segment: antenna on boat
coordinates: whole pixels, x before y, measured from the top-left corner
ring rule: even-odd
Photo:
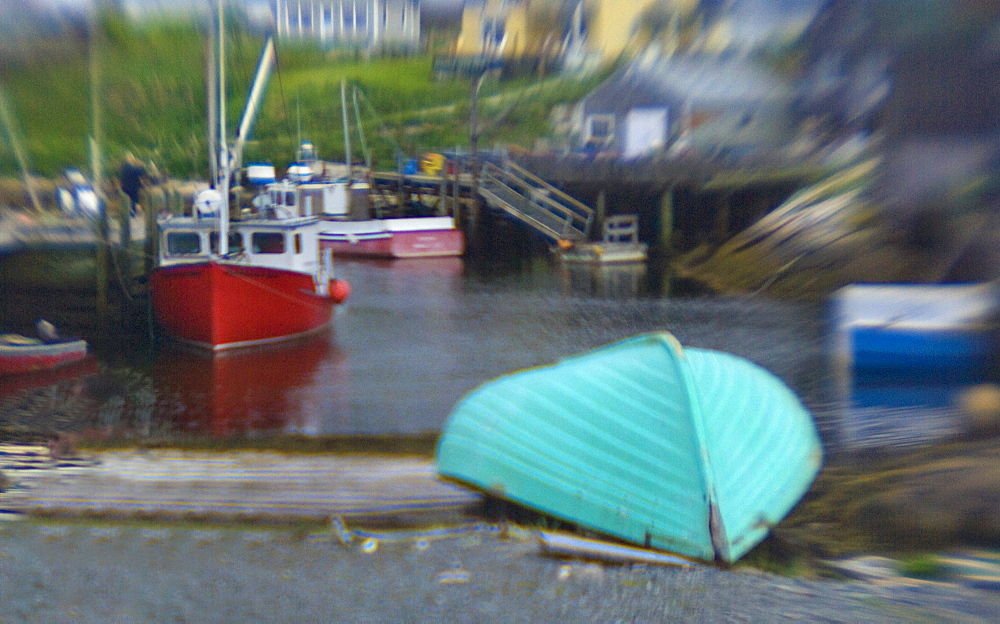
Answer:
[[[365,158],[366,167],[370,169],[372,165],[371,153],[366,144],[365,138],[358,102],[358,97],[357,88],[353,86],[352,90],[354,110],[361,144],[361,148]]]
[[[11,112],[9,103],[1,84],[0,87],[0,124],[6,128],[9,139],[23,176],[25,188],[31,200],[34,209],[39,213],[43,212],[41,205],[31,180],[31,176],[28,170],[27,159],[17,136],[14,126],[13,116]]]

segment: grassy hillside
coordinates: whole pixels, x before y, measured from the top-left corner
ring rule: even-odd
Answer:
[[[88,136],[92,133],[90,60],[96,60],[105,168],[113,172],[127,150],[177,177],[204,177],[207,166],[204,71],[205,35],[196,24],[164,22],[139,27],[116,16],[107,16],[92,46],[84,32],[67,33],[57,41],[25,41],[16,54],[0,58],[0,86],[6,91],[31,170],[42,175],[54,175],[67,166],[89,169]],[[358,87],[363,133],[377,167],[395,168],[397,151],[410,158],[426,151],[468,146],[469,80],[432,81],[430,56],[364,60],[351,54],[325,52],[317,47],[278,45],[278,70],[272,77],[243,160],[267,160],[282,168],[293,156],[299,137],[313,141],[324,159],[342,159],[344,143],[340,101],[340,81],[348,81],[348,107],[352,113],[352,153],[360,158],[360,136],[353,118],[352,88]],[[480,139],[480,145],[511,144],[530,146],[535,137],[548,132],[548,112],[553,104],[576,100],[596,84],[598,76],[585,81],[550,79],[540,81],[486,82],[481,89],[480,117],[487,122],[509,107],[505,117]],[[264,37],[234,31],[228,38],[228,116],[230,129],[238,123]],[[0,175],[18,174],[10,143],[3,132],[0,144]]]

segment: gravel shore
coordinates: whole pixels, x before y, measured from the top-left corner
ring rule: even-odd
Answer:
[[[558,559],[543,554],[529,533],[505,537],[485,530],[446,538],[364,539],[344,544],[333,531],[306,532],[274,527],[265,529],[26,521],[0,522],[0,622],[629,622],[726,621],[765,622],[795,620],[829,622],[1000,621],[1000,593],[939,583],[911,581],[875,584],[856,581],[786,578],[746,568],[616,566]]]

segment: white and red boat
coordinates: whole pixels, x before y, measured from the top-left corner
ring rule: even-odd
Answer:
[[[275,182],[272,168],[266,172],[248,169],[247,176],[251,181],[261,181],[254,205],[265,213],[289,217],[316,214],[321,222],[319,237],[321,249],[330,250],[337,256],[367,257],[392,259],[461,256],[465,250],[465,236],[451,215],[408,215],[403,205],[388,205],[376,211],[369,195],[370,184],[364,173],[351,166],[350,144],[348,139],[345,146],[346,163],[332,163],[319,160],[312,142],[301,142],[296,154],[296,161],[288,167],[284,179]],[[349,138],[345,86],[342,82],[341,97],[345,136]]]
[[[160,263],[149,279],[154,313],[161,328],[173,338],[214,350],[254,345],[294,338],[320,329],[331,323],[334,306],[344,301],[350,292],[347,283],[333,278],[328,254],[321,264],[315,218],[275,219],[253,219],[230,223],[229,251],[221,256],[217,249],[219,218],[172,217],[160,223]]]
[[[87,354],[87,342],[81,339],[62,340],[49,342],[23,336],[19,334],[0,334],[0,375],[23,373],[47,370],[64,366],[84,359]]]
[[[217,107],[210,116],[217,119],[219,153],[211,152],[215,184],[197,194],[191,216],[171,216],[159,222],[159,263],[150,276],[151,307],[160,326],[170,337],[208,349],[218,350],[263,344],[294,338],[322,329],[332,321],[334,306],[344,301],[350,292],[347,283],[332,278],[331,254],[321,255],[318,242],[318,218],[310,215],[288,218],[283,215],[264,214],[230,222],[229,207],[230,165],[237,165],[252,113],[273,60],[273,43],[268,41],[234,145],[230,146],[226,139],[222,29],[222,5],[218,4],[218,85],[209,80],[209,101]]]
[[[393,259],[462,256],[465,249],[465,237],[452,216],[442,215],[405,216],[393,208],[387,208],[382,216],[372,217],[373,210],[367,193],[368,183],[346,172],[346,166],[302,159],[302,154],[310,154],[305,145],[299,150],[300,158],[289,167],[285,179],[264,185],[254,202],[256,208],[269,215],[289,217],[315,214],[320,220],[319,235],[320,249],[332,251],[337,257],[365,257]]]
[[[459,256],[464,253],[464,233],[455,226],[454,219],[449,216],[427,216],[360,220],[324,221],[319,237],[321,248],[331,250],[335,255],[386,258],[410,258]]]

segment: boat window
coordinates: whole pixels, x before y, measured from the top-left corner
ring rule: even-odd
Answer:
[[[285,252],[285,239],[282,233],[256,232],[252,234],[252,244],[254,253],[263,254],[279,254]]]
[[[200,235],[195,232],[176,232],[167,234],[167,249],[169,255],[196,254],[201,253]]]
[[[285,197],[285,205],[287,206],[294,207],[296,204],[294,191],[287,191]]]
[[[243,242],[241,234],[237,232],[230,232],[228,236],[228,249],[229,253],[241,253],[244,249]],[[219,236],[217,232],[212,232],[210,235],[210,245],[212,253],[217,253]]]
[[[294,237],[294,241],[295,251],[296,254],[302,254],[302,236],[300,233],[296,233]]]

